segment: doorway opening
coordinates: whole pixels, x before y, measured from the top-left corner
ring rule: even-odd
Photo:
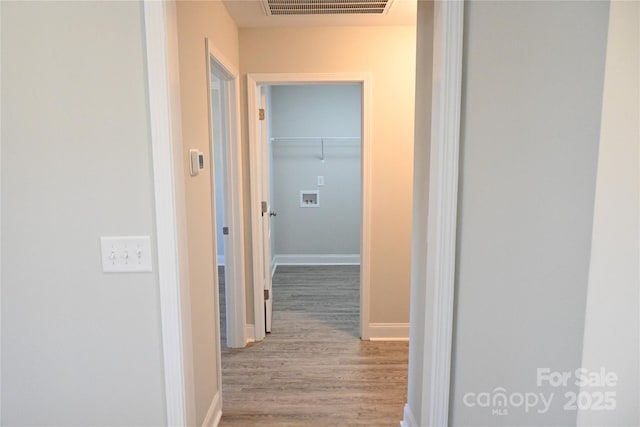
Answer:
[[[362,89],[360,84],[316,84],[312,85],[279,85],[266,87],[266,110],[269,188],[269,203],[278,216],[269,217],[272,272],[291,266],[288,270],[313,280],[332,273],[337,265],[350,265],[349,271],[357,273],[360,262],[361,202],[361,153]],[[271,332],[271,303],[278,295],[277,280],[272,280],[271,297],[266,302],[266,331]],[[348,307],[355,307],[353,314],[359,314],[358,294],[344,293]],[[347,331],[359,337],[359,328],[351,326]],[[319,300],[330,297],[318,290],[317,295]],[[272,277],[280,278],[279,274]]]
[[[359,337],[369,340],[369,170],[370,77],[366,74],[323,75],[285,74],[263,75],[248,75],[248,106],[257,112],[249,124],[251,174],[252,226],[255,340],[260,342],[271,329],[272,301],[274,297],[271,280],[277,265],[312,265],[343,264],[360,265]]]
[[[205,39],[205,47],[207,60],[210,154],[212,201],[212,218],[214,233],[214,253],[217,259],[213,262],[217,267],[220,287],[216,289],[219,303],[220,325],[221,344],[233,348],[245,347],[247,341],[244,278],[244,236],[242,220],[243,214],[242,201],[240,196],[242,187],[241,158],[239,135],[239,87],[238,74],[211,44]]]

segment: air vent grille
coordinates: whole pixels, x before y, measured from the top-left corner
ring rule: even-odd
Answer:
[[[393,0],[263,0],[265,10],[268,15],[325,15],[348,14],[385,14]]]

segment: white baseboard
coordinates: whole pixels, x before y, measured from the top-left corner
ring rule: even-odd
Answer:
[[[403,420],[400,424],[401,427],[419,427],[415,421],[411,410],[407,402],[404,407],[404,416]]]
[[[283,265],[360,265],[360,254],[314,254],[301,255],[291,254],[281,254],[279,255],[275,255],[273,264],[274,266]]]
[[[245,337],[246,335],[246,343],[255,342],[255,325],[253,324],[246,324],[245,330],[246,332]]]
[[[218,255],[217,258],[217,265],[220,266],[224,266],[225,264],[225,256],[223,255]]]
[[[217,427],[220,421],[222,414],[222,406],[221,395],[219,391],[214,395],[214,397],[201,427]]]
[[[369,326],[369,338],[373,341],[409,341],[409,323],[371,323]]]

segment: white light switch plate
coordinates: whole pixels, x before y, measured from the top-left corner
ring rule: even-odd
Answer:
[[[324,176],[317,176],[317,184],[318,186],[322,186],[326,185],[324,183]]]
[[[112,237],[101,237],[102,268],[104,273],[117,272],[152,272],[152,258],[150,236],[114,236]]]

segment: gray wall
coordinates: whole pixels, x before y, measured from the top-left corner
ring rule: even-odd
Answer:
[[[308,254],[360,254],[361,204],[361,157],[359,141],[325,141],[324,162],[320,161],[321,151],[320,140],[299,140],[294,141],[276,141],[272,143],[273,161],[273,185],[272,204],[278,215],[273,221],[274,255],[285,254],[303,255]],[[272,86],[271,91],[271,136],[276,137],[340,137],[361,135],[361,85],[300,85],[296,86]],[[316,208],[300,208],[300,190],[319,190],[320,206]],[[324,176],[325,186],[317,186],[317,176]]]
[[[573,371],[580,367],[588,276],[608,18],[608,2],[467,2],[465,13],[465,52],[464,56],[457,287],[451,410],[451,425],[575,425],[576,411],[563,411],[564,392],[578,390],[575,386],[556,388],[536,386],[536,368],[549,368],[555,371]],[[550,409],[544,414],[511,407],[507,416],[493,416],[490,408],[465,406],[463,399],[466,393],[492,392],[497,387],[503,387],[507,393],[519,392],[556,393]]]
[[[595,199],[594,217],[582,363],[582,367],[596,372],[602,367],[618,376],[618,380],[607,387],[582,387],[582,393],[616,392],[616,409],[607,411],[581,410],[578,416],[578,425],[591,426],[640,426],[640,324],[639,311],[640,255],[640,105],[640,2],[615,1],[611,3],[603,100],[602,120]]]
[[[161,425],[166,423],[165,412],[157,273],[102,274],[99,239],[100,235],[151,235],[154,240],[153,195],[142,5],[138,2],[1,2],[2,23],[2,189],[2,425]]]

